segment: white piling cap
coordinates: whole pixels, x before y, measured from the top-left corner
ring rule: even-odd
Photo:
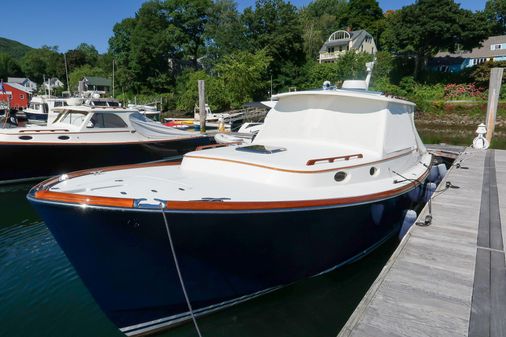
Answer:
[[[484,135],[488,132],[487,131],[485,124],[481,123],[476,130],[476,132],[479,136],[479,134]]]

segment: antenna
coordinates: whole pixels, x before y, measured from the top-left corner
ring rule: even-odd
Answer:
[[[63,54],[64,56],[65,70],[66,74],[67,86],[67,90],[69,93],[70,96],[70,86],[68,73],[68,69],[66,57],[66,53]]]
[[[112,66],[112,96],[114,99],[115,93],[115,60],[113,57]]]

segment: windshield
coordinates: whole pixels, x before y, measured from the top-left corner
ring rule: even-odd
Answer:
[[[40,109],[40,103],[33,103],[32,101],[29,105],[30,110],[31,109],[38,110]]]
[[[55,123],[63,123],[78,126],[82,125],[88,113],[83,111],[75,111],[69,110],[71,111],[65,111],[60,113],[55,121]]]

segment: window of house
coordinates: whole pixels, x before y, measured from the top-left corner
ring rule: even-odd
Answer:
[[[24,94],[20,94],[20,99],[24,99]]]
[[[124,122],[122,118],[115,114],[109,113],[100,113],[96,112],[90,120],[93,128],[126,128],[127,124]]]

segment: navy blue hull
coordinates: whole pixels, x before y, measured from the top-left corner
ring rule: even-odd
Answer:
[[[197,311],[299,280],[328,270],[362,256],[387,238],[397,233],[405,210],[411,205],[406,195],[374,203],[335,208],[246,212],[165,212],[172,234],[182,273],[193,308]],[[160,210],[125,210],[59,205],[31,200],[97,302],[110,319],[127,334],[136,334],[175,323],[188,317],[187,308],[176,272],[162,215]]]
[[[0,144],[0,152],[2,156],[2,165],[0,165],[0,183],[25,179],[46,177],[60,174],[71,171],[83,169],[117,165],[130,164],[161,160],[165,158],[181,155],[187,152],[194,150],[197,146],[210,144],[212,140],[207,137],[186,138],[186,139],[143,143],[113,144],[105,144],[101,145],[93,144],[51,144],[47,145],[41,144]]]

